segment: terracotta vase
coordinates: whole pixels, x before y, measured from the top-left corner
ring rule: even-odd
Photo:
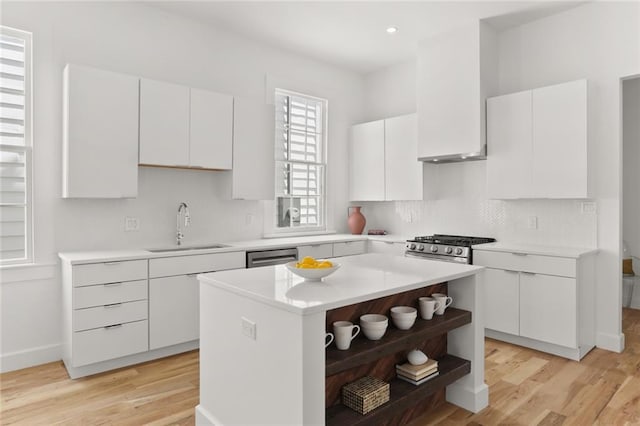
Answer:
[[[348,207],[348,226],[352,234],[357,235],[362,234],[366,223],[366,219],[361,212],[361,206]],[[353,211],[350,210],[353,209]]]

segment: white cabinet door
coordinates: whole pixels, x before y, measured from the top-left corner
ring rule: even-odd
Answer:
[[[137,196],[138,159],[138,81],[137,77],[81,66],[69,64],[64,69],[63,172],[63,198],[124,198]]]
[[[587,80],[580,80],[533,90],[532,100],[533,108],[533,195],[536,198],[588,198],[587,177]]]
[[[139,164],[154,165],[188,167],[189,163],[189,111],[190,107],[188,87],[164,82],[145,79],[140,80],[140,131]]]
[[[356,241],[350,241],[335,243],[333,245],[333,257],[337,257],[355,255],[366,253],[367,244],[367,240],[360,240]]]
[[[385,200],[423,200],[423,163],[417,160],[417,119],[416,114],[402,116],[386,119],[384,125],[385,196]]]
[[[149,346],[151,350],[199,339],[199,285],[195,274],[151,279],[149,281]]]
[[[298,259],[302,259],[307,256],[312,257],[316,259],[323,258],[329,258],[333,256],[333,244],[330,243],[326,244],[317,244],[301,246],[297,246],[298,252]]]
[[[226,170],[232,169],[232,154],[233,104],[233,96],[226,95],[204,90],[192,88],[190,94],[190,129],[189,166],[211,169]]]
[[[232,184],[232,198],[236,199],[259,200],[274,200],[275,194],[275,160],[274,156],[275,144],[275,110],[274,106],[255,101],[249,99],[235,98],[234,103],[233,159]]]
[[[352,126],[349,147],[349,187],[350,201],[380,201],[385,200],[385,177],[384,120],[373,121]]]
[[[520,335],[526,337],[546,342],[573,348],[577,347],[576,279],[523,272],[520,276]]]
[[[511,334],[518,335],[520,327],[519,324],[519,305],[520,301],[519,294],[519,273],[514,271],[486,268],[484,272],[484,286],[485,290],[483,295],[485,316],[485,326],[486,328]]]
[[[531,164],[532,150],[532,139],[531,135],[532,123],[532,111],[531,90],[487,99],[487,135],[488,139],[487,172],[487,189],[489,198],[496,199],[523,198],[531,195],[532,179],[532,168]]]

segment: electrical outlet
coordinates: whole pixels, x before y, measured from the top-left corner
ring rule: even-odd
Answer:
[[[242,323],[242,334],[254,340],[256,340],[256,323],[244,317],[241,317]]]
[[[125,217],[125,231],[128,232],[135,231],[139,231],[140,227],[140,222],[139,218],[135,217]]]
[[[538,225],[538,223],[537,216],[529,216],[528,219],[527,223],[527,227],[530,229],[537,229]]]
[[[246,225],[250,225],[252,224],[254,219],[254,215],[250,213],[246,215],[245,221]]]
[[[597,211],[597,206],[595,202],[582,202],[581,205],[581,213],[584,214],[595,214]]]

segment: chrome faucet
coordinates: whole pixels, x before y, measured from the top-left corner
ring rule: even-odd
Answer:
[[[182,243],[182,239],[185,237],[181,228],[181,213],[185,212],[184,213],[184,228],[188,227],[190,223],[190,216],[189,209],[186,203],[181,202],[178,209],[177,216],[176,242],[179,247]]]

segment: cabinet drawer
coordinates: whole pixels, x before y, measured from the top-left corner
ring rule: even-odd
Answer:
[[[79,331],[120,324],[147,319],[148,313],[148,304],[146,300],[140,301],[128,302],[83,309],[74,310],[73,315],[73,331]]]
[[[245,252],[227,252],[225,253],[218,253],[198,255],[182,256],[152,259],[149,260],[149,277],[153,278],[167,276],[183,275],[190,274],[231,269],[242,269],[246,268]]]
[[[336,243],[333,244],[333,256],[336,257],[352,255],[362,254],[366,252],[366,240],[360,240],[356,241],[352,241]]]
[[[73,309],[79,309],[131,301],[144,300],[148,298],[148,289],[147,280],[138,280],[140,281],[122,282],[79,287],[73,289]]]
[[[91,330],[73,333],[72,364],[75,367],[112,359],[128,355],[146,351],[148,350],[148,321],[144,320],[111,327],[103,327]]]
[[[373,253],[377,253],[397,255],[399,256],[404,255],[405,249],[405,243],[398,242],[384,241],[368,241],[368,252]]]
[[[568,277],[576,277],[576,260],[572,258],[567,258],[550,256],[534,255],[523,253],[495,252],[477,250],[473,250],[474,264],[493,268],[517,271],[537,273]]]
[[[86,286],[88,285],[147,279],[147,260],[135,260],[133,261],[121,261],[79,265],[75,265],[72,270],[73,282],[73,287]]]
[[[298,248],[298,258],[301,259],[306,256],[310,256],[316,258],[328,258],[333,256],[333,244],[329,243],[330,244],[319,244],[300,246]]]

